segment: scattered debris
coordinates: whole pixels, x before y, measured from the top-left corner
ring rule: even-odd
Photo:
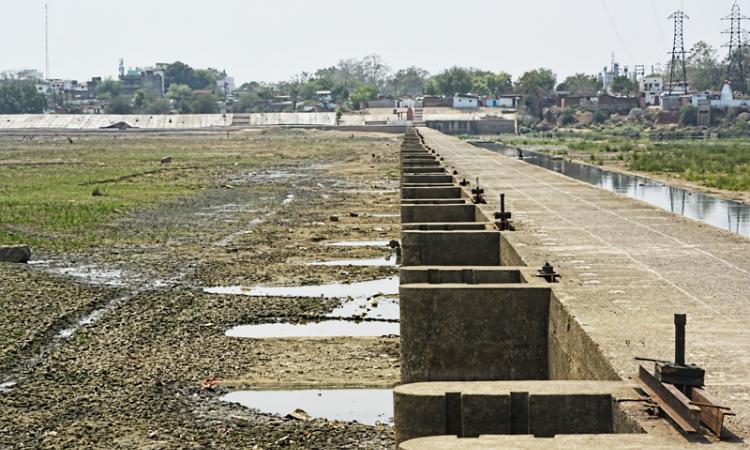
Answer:
[[[0,262],[19,263],[24,263],[28,262],[31,257],[31,251],[29,245],[16,245],[12,246],[4,246],[0,247]]]

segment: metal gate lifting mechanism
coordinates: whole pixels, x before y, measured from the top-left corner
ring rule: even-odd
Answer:
[[[465,187],[470,185],[470,182],[466,180],[465,176],[460,183],[459,181],[459,185]]]
[[[511,217],[511,212],[506,212],[505,207],[505,195],[503,192],[500,196],[500,211],[494,213],[495,223],[496,227],[501,231],[514,231],[513,223],[510,221]]]
[[[473,203],[478,204],[485,204],[487,203],[484,197],[484,189],[480,187],[479,180],[479,178],[476,178],[476,186],[475,188],[471,190]]]
[[[543,278],[548,282],[552,283],[556,283],[558,278],[561,278],[561,275],[555,272],[553,266],[548,262],[546,262],[543,267],[539,269],[536,276]]]
[[[646,358],[636,358],[639,363],[639,372],[633,378],[659,407],[665,413],[683,430],[688,433],[698,433],[701,424],[716,436],[720,436],[723,424],[724,416],[735,415],[729,407],[719,405],[703,388],[704,384],[705,371],[696,365],[685,363],[685,336],[686,314],[674,314],[675,332],[675,362]],[[654,374],[645,366],[643,362],[654,362]]]

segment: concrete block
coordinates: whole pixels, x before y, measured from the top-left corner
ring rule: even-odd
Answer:
[[[491,223],[475,222],[471,223],[416,223],[402,224],[402,230],[413,231],[468,231],[472,230],[477,231],[488,230],[492,225]]]
[[[406,182],[402,182],[401,185],[402,188],[421,187],[450,187],[455,185],[452,182],[440,183],[422,183]]]
[[[440,166],[424,166],[422,167],[408,167],[401,170],[404,175],[411,174],[446,174],[446,170]]]
[[[497,231],[402,231],[402,266],[501,266],[500,244],[501,234]]]
[[[438,166],[442,166],[441,162],[433,158],[428,159],[423,159],[415,161],[406,160],[401,162],[401,166],[402,170],[406,168],[413,167],[422,167],[431,166],[433,167]]]
[[[426,223],[477,222],[477,207],[473,204],[461,204],[457,205],[401,205],[401,223]]]
[[[410,266],[400,268],[400,284],[503,284],[526,283],[526,275],[531,269],[524,267],[445,267]]]
[[[423,175],[402,175],[402,183],[452,183],[454,178],[450,175],[439,175],[425,174]]]
[[[403,284],[400,289],[401,380],[406,383],[426,381],[531,380],[547,379],[547,340],[550,288],[518,284],[476,285],[456,284]]]
[[[461,199],[461,190],[459,187],[451,186],[452,187],[434,188],[425,187],[409,188],[401,188],[401,199]]]
[[[404,205],[417,205],[421,204],[438,205],[454,205],[465,204],[468,202],[463,199],[402,199],[401,204]]]
[[[454,435],[464,439],[484,435],[533,435],[539,437],[550,437],[562,434],[612,434],[616,428],[613,418],[621,400],[633,400],[639,398],[632,385],[622,381],[533,381],[522,381],[438,382],[405,384],[394,389],[394,417],[397,443],[425,436]],[[643,432],[643,427],[637,424],[631,432]]]

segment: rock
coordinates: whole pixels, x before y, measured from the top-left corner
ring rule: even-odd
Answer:
[[[335,215],[331,215],[329,219],[330,219],[331,222],[337,222],[339,221],[339,217]]]
[[[172,162],[172,158],[171,156],[167,156],[162,158],[161,158],[160,162],[162,163],[160,164],[168,164]]]
[[[286,416],[288,418],[304,421],[310,421],[314,419],[305,411],[299,408],[293,411]]]
[[[736,120],[741,121],[746,121],[744,122],[750,121],[750,113],[746,112],[744,112],[737,115]]]
[[[349,215],[351,217],[358,217],[359,215],[358,213],[354,212],[350,212]]]
[[[29,246],[25,245],[16,245],[14,246],[10,246],[0,247],[0,262],[20,263],[24,263],[28,262],[31,256],[31,251]]]

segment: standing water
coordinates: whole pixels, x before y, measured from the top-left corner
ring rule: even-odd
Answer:
[[[601,188],[637,199],[666,210],[746,237],[750,237],[750,205],[723,199],[695,191],[672,186],[646,178],[602,169],[597,167],[552,157],[538,152],[523,150],[523,161],[547,169]],[[517,157],[516,149],[493,143],[483,143],[474,144],[510,157]]]

